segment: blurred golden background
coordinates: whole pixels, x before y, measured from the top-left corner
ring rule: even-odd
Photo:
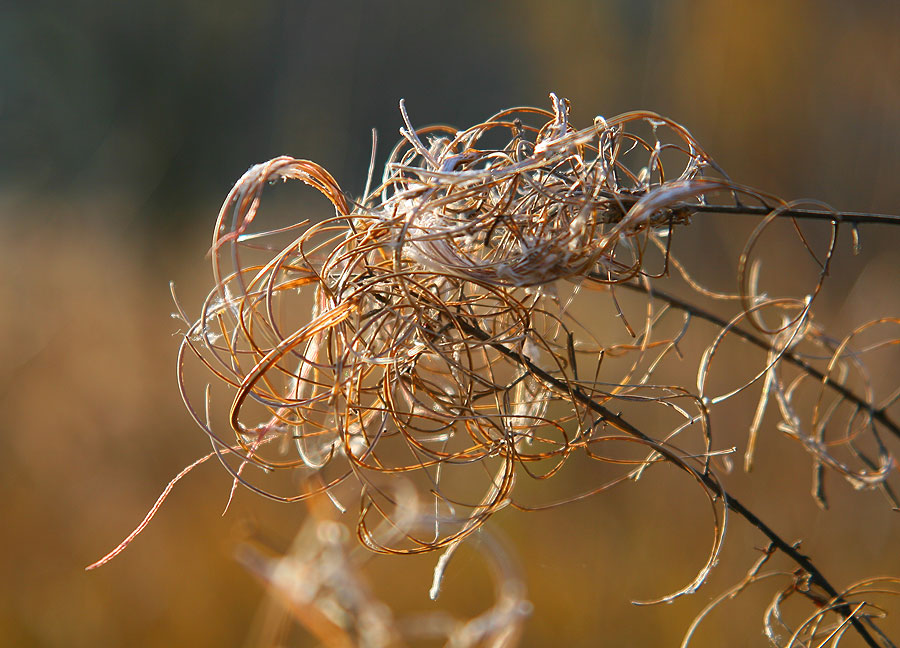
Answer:
[[[441,122],[463,127],[513,105],[547,106],[550,90],[570,99],[577,126],[635,108],[651,109],[683,123],[735,180],[785,197],[821,199],[838,209],[898,214],[900,204],[900,4],[892,0],[748,2],[619,0],[559,2],[173,2],[148,3],[20,3],[0,9],[0,367],[0,430],[4,443],[0,546],[0,644],[12,646],[247,646],[258,623],[264,590],[234,559],[235,545],[249,535],[285,550],[306,512],[238,491],[234,507],[221,518],[231,480],[211,461],[182,481],[142,536],[114,562],[88,574],[82,569],[117,544],[140,520],[170,478],[210,448],[206,438],[190,421],[177,393],[174,368],[179,327],[168,290],[171,279],[192,316],[211,283],[206,256],[215,214],[233,182],[252,164],[282,154],[316,160],[353,196],[364,188],[372,127],[380,132],[379,161],[384,160],[402,122],[396,104],[402,96],[416,125]],[[560,510],[530,514],[505,511],[491,521],[521,563],[534,611],[524,630],[523,645],[676,646],[694,614],[746,572],[764,539],[740,520],[732,519],[721,566],[702,590],[669,606],[635,608],[628,601],[660,595],[688,581],[702,563],[709,534],[706,503],[685,479],[663,472]],[[764,429],[756,471],[729,475],[730,488],[788,538],[804,540],[803,548],[840,587],[862,577],[900,572],[900,518],[876,495],[834,483],[832,509],[820,512],[809,496],[809,468],[799,450],[770,426]],[[841,336],[869,318],[900,315],[900,230],[863,226],[861,256],[851,257],[846,240],[815,313]],[[404,611],[434,609],[427,596],[435,556],[384,559],[371,568],[385,601]],[[760,620],[771,589],[732,602],[703,626],[695,645],[766,646]],[[748,227],[710,218],[705,230],[686,238],[681,252],[710,259],[704,270],[728,289],[727,279]],[[463,551],[451,568],[440,605],[463,614],[491,600],[478,558]],[[722,446],[743,444],[752,410],[738,410],[722,429]],[[588,465],[561,474],[559,494],[592,483]],[[897,386],[897,362],[878,369]],[[884,626],[900,636],[897,618]]]

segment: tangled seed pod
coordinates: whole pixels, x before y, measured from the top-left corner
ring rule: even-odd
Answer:
[[[749,469],[763,415],[773,401],[782,419],[779,428],[811,454],[818,502],[826,503],[821,474],[828,468],[857,488],[878,488],[892,498],[888,480],[897,471],[882,436],[900,434],[888,411],[897,394],[878,405],[859,357],[896,344],[898,319],[884,318],[834,342],[814,320],[811,307],[828,273],[843,215],[792,204],[732,182],[681,125],[651,112],[631,112],[578,129],[570,124],[568,102],[551,94],[552,110],[512,108],[464,131],[442,126],[414,129],[401,103],[405,128],[385,167],[380,185],[356,202],[347,199],[332,176],[313,162],[283,157],[250,168],[232,189],[219,214],[211,247],[215,285],[185,337],[178,362],[185,402],[236,481],[270,498],[294,502],[325,492],[342,511],[350,497],[359,503],[358,537],[378,552],[416,553],[454,547],[505,505],[534,510],[551,504],[522,501],[515,492],[518,478],[550,479],[576,454],[606,465],[601,479],[566,501],[605,490],[664,461],[692,475],[712,502],[714,538],[709,558],[693,581],[661,601],[698,589],[717,558],[728,509],[736,510],[711,470],[716,457],[731,451],[718,445],[710,427],[710,409],[752,388],[762,388],[744,460]],[[672,252],[673,241],[701,212],[763,213],[738,262],[738,291],[726,294],[703,287]],[[772,297],[760,286],[760,241],[776,220],[816,216],[829,230],[821,250],[796,226],[796,235],[819,269],[809,292],[799,297]],[[258,229],[263,192],[270,183],[292,179],[307,184],[331,201],[335,215],[273,230]],[[704,321],[717,329],[697,362],[697,388],[655,380],[667,363],[684,362],[679,344]],[[762,361],[736,385],[722,390],[712,379],[722,347],[737,338],[763,350]],[[182,375],[189,357],[198,358],[229,390],[228,425],[222,429],[210,388],[201,408]],[[671,273],[698,299],[738,307],[727,319],[657,287]],[[272,472],[289,471],[293,493],[267,486]],[[885,333],[851,352],[850,343],[877,328]],[[800,392],[815,384],[820,392],[809,412]],[[394,480],[413,486],[415,498],[397,498]],[[832,609],[857,623],[835,591]],[[416,524],[399,523],[414,500]]]

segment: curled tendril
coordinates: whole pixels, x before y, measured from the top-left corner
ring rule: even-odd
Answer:
[[[215,285],[183,339],[177,366],[186,406],[237,483],[276,501],[300,501],[325,492],[342,512],[347,497],[359,499],[357,536],[375,552],[409,554],[445,549],[445,557],[503,506],[536,511],[562,502],[524,502],[516,493],[517,479],[549,480],[577,453],[611,471],[569,502],[635,479],[658,463],[672,464],[692,476],[712,505],[714,537],[708,560],[688,585],[654,603],[696,591],[717,561],[730,509],[774,538],[774,533],[726,492],[711,468],[734,449],[717,447],[709,416],[720,403],[762,387],[744,459],[749,470],[768,402],[776,402],[782,431],[812,456],[815,498],[824,506],[823,472],[830,469],[857,488],[879,488],[896,504],[888,480],[896,467],[882,436],[900,437],[900,428],[888,413],[900,390],[879,401],[860,357],[898,343],[888,330],[900,321],[888,318],[862,326],[840,341],[831,339],[813,317],[813,306],[830,269],[844,216],[829,209],[812,211],[731,181],[683,126],[652,112],[631,112],[578,129],[569,122],[569,102],[551,94],[552,109],[508,109],[465,131],[443,126],[414,129],[402,103],[403,137],[391,152],[379,185],[356,202],[348,200],[333,177],[316,163],[283,156],[248,169],[228,195],[217,218],[210,251]],[[673,252],[673,241],[700,215],[717,211],[763,215],[737,261],[737,292],[706,288]],[[794,238],[816,267],[816,279],[806,295],[773,297],[761,280],[762,237],[785,219],[794,225]],[[265,186],[290,179],[309,185],[331,202],[335,214],[276,229],[255,229]],[[791,546],[780,540],[776,547],[791,556],[817,586],[831,591],[827,610],[796,631],[822,635],[819,619],[833,612],[861,635],[865,603],[855,609]],[[709,375],[718,369],[721,348],[738,339],[764,352],[749,376],[722,392]],[[681,347],[705,323],[716,327],[697,361],[697,390],[656,380],[666,365],[689,362]],[[194,406],[184,371],[193,356],[224,385],[231,406],[225,422],[208,387],[203,408]],[[432,524],[403,524],[408,501],[426,502]],[[799,226],[798,218],[818,219],[829,228],[823,249]],[[672,268],[693,301],[660,289]],[[270,487],[271,473],[286,471],[296,478]],[[417,495],[397,498],[397,478]],[[723,318],[714,311],[719,304],[739,308]],[[779,623],[777,604],[767,618],[767,629]],[[802,394],[816,384],[812,401]]]
[[[229,422],[241,467],[229,467],[236,481],[277,500],[296,501],[309,495],[274,492],[243,476],[244,465],[316,476],[337,501],[349,482],[362,492],[358,536],[374,551],[416,553],[455,545],[506,504],[541,508],[516,501],[513,488],[520,474],[544,480],[556,473],[575,452],[612,465],[622,460],[597,448],[624,443],[621,431],[650,450],[632,474],[636,477],[661,458],[693,474],[709,476],[709,459],[716,454],[709,426],[709,408],[762,382],[763,390],[748,449],[748,467],[766,402],[773,396],[782,412],[782,431],[800,441],[813,457],[815,469],[831,468],[859,487],[884,486],[893,464],[882,443],[874,464],[858,450],[859,468],[833,457],[824,430],[834,417],[817,406],[805,431],[792,400],[799,384],[811,374],[787,384],[781,372],[786,357],[798,359],[801,343],[824,344],[812,319],[812,304],[825,279],[835,248],[841,215],[821,212],[832,231],[823,255],[796,225],[797,236],[820,270],[818,279],[806,298],[769,298],[759,285],[758,241],[773,222],[800,208],[730,181],[683,126],[650,112],[631,112],[578,130],[570,123],[568,103],[552,94],[552,111],[530,108],[508,109],[465,131],[443,126],[413,129],[403,105],[403,137],[390,154],[380,185],[352,205],[329,174],[313,162],[284,157],[250,168],[228,195],[217,221],[211,250],[215,285],[181,350],[198,358],[233,391]],[[696,213],[726,196],[740,206],[739,196],[773,206],[750,237],[738,263],[739,294],[723,294],[703,289],[671,254],[671,241]],[[737,302],[743,307],[711,342],[699,363],[697,396],[679,386],[653,383],[654,372],[678,351],[693,314],[673,303],[657,307],[653,282],[673,266],[702,297]],[[290,178],[309,184],[333,204],[335,216],[271,231],[253,231],[265,185]],[[383,543],[371,529],[370,516],[388,520],[399,513],[383,479],[401,473],[431,497],[440,521],[428,537],[412,532]],[[768,353],[753,377],[719,397],[708,397],[707,379],[719,346],[738,333],[744,321]],[[602,413],[611,407],[663,404],[677,419],[668,433],[637,436]],[[633,327],[617,297],[617,285],[645,294],[643,325]],[[843,446],[859,436],[875,410],[870,390],[858,400]],[[845,386],[852,367],[837,378],[833,367],[854,364],[846,343],[835,348],[820,383]],[[594,325],[586,304],[607,298],[616,311],[606,331]],[[706,567],[683,592],[696,590],[715,561],[724,527],[716,513],[714,549]],[[233,445],[187,401],[190,411],[220,450]],[[691,453],[674,442],[695,430],[701,446]],[[698,480],[713,502],[722,493]],[[681,310],[681,327],[665,328]],[[312,313],[296,306],[305,294]],[[259,444],[271,434],[283,442]]]

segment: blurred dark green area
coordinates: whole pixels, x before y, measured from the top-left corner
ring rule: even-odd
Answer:
[[[0,564],[0,646],[80,646],[245,645],[264,591],[233,560],[234,545],[248,526],[284,549],[303,519],[303,509],[278,506],[240,492],[234,510],[220,518],[230,481],[218,466],[204,466],[179,486],[145,534],[115,562],[92,574],[80,571],[130,532],[171,476],[209,448],[187,417],[176,390],[173,367],[178,338],[167,281],[174,280],[192,316],[211,283],[205,257],[215,214],[232,184],[250,165],[284,153],[324,165],[351,196],[363,191],[374,127],[382,162],[397,136],[402,97],[416,126],[439,122],[464,127],[513,104],[547,107],[550,90],[571,99],[576,126],[633,109],[651,109],[683,123],[735,180],[789,198],[815,198],[846,210],[900,213],[900,4],[892,0],[748,2],[627,0],[594,2],[166,2],[17,2],[0,5],[0,352],[0,431],[5,447]],[[663,608],[633,608],[627,601],[663,593],[685,582],[701,561],[708,536],[702,500],[689,485],[661,474],[658,489],[647,483],[538,516],[504,512],[498,521],[525,564],[535,611],[525,636],[525,645],[676,645],[693,614],[746,570],[763,538],[735,520],[726,545],[736,560],[695,596]],[[819,513],[808,496],[809,470],[799,451],[769,428],[759,471],[734,475],[735,486],[793,539],[803,538],[839,582],[900,570],[900,529],[881,501],[836,485],[833,510]],[[864,256],[836,272],[820,315],[844,328],[899,311],[897,232],[862,228]],[[714,618],[698,645],[765,645],[759,621],[769,592]],[[385,596],[425,608],[430,567],[391,559]],[[733,262],[743,240],[731,240],[732,224],[718,222],[699,234],[687,251]],[[472,605],[464,574],[481,567],[464,559],[448,584],[448,605]],[[559,482],[570,493],[591,474],[576,471]],[[682,489],[695,508],[680,510]]]
[[[894,150],[898,129],[896,3],[790,2],[759,7],[750,3],[641,2],[566,2],[552,8],[541,2],[492,3],[352,2],[239,2],[81,3],[24,3],[4,10],[0,38],[2,97],[2,183],[37,196],[117,191],[133,198],[141,222],[183,218],[184,205],[203,207],[214,201],[249,164],[284,153],[314,159],[330,170],[351,194],[361,192],[373,128],[380,132],[383,158],[399,127],[398,98],[405,97],[416,124],[443,122],[464,126],[510,105],[546,105],[550,89],[572,100],[576,120],[647,107],[684,122],[731,171],[775,191],[789,189],[833,201],[839,185],[859,210],[889,205],[898,198],[884,178],[862,176],[859,162]]]
[[[15,12],[4,28],[4,58],[16,64],[4,66],[4,180],[40,194],[109,186],[138,198],[143,219],[170,217],[184,204],[208,205],[250,164],[289,151],[315,159],[349,181],[347,190],[361,192],[372,127],[380,130],[389,147],[399,125],[398,98],[406,97],[415,117],[424,123],[447,118],[467,123],[511,101],[544,101],[547,89],[529,82],[533,53],[514,28],[520,8],[479,3],[451,5],[420,3],[259,3],[160,3],[142,8],[132,3],[111,4],[108,8],[28,6]]]

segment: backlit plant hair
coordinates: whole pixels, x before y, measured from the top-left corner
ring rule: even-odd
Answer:
[[[884,317],[861,325],[840,340],[830,336],[813,317],[813,305],[828,275],[841,230],[900,223],[898,217],[837,212],[821,204],[789,202],[732,181],[683,126],[653,112],[635,111],[578,128],[569,123],[569,102],[551,94],[552,109],[511,108],[463,131],[444,126],[414,129],[401,102],[404,127],[375,188],[372,170],[362,199],[351,201],[329,173],[314,162],[282,156],[250,168],[228,194],[215,225],[211,248],[214,286],[182,341],[177,363],[184,403],[236,483],[273,500],[292,502],[328,497],[339,512],[357,507],[356,532],[360,543],[374,552],[402,554],[442,551],[431,593],[436,598],[444,570],[455,549],[505,506],[532,511],[565,502],[530,502],[516,494],[520,479],[550,480],[576,455],[605,465],[604,477],[564,501],[574,501],[636,479],[659,464],[673,465],[694,483],[709,501],[711,542],[707,560],[690,583],[645,603],[666,602],[699,589],[718,560],[728,520],[735,515],[760,530],[769,546],[744,580],[705,609],[698,619],[751,584],[778,577],[783,584],[764,615],[765,633],[777,646],[834,646],[851,630],[869,646],[892,645],[876,625],[881,599],[898,594],[898,579],[879,576],[839,589],[806,556],[727,491],[724,481],[734,449],[720,446],[709,415],[719,405],[751,390],[759,395],[742,461],[749,470],[766,412],[775,410],[778,429],[809,454],[815,501],[826,507],[825,474],[836,475],[857,490],[879,489],[897,509],[891,485],[897,467],[888,446],[900,439],[900,427],[893,415],[900,388],[879,392],[866,371],[865,356],[886,351],[900,339],[900,317]],[[672,243],[706,213],[760,217],[737,260],[737,291],[710,289],[693,276],[704,259],[675,258]],[[791,238],[817,268],[811,285],[798,296],[777,296],[762,277],[764,238],[781,222],[792,222]],[[298,179],[328,198],[336,213],[272,230],[256,228],[266,185]],[[710,377],[720,368],[721,351],[735,339],[761,351],[761,361],[726,389]],[[681,342],[699,327],[714,331],[694,365],[695,384],[671,384],[656,375],[691,361]],[[183,377],[187,361],[198,360],[227,388],[227,408],[216,404],[214,389],[192,396]],[[780,606],[790,595],[810,602],[808,617],[790,622]],[[770,556],[780,551],[797,566],[791,574],[761,571]],[[505,610],[504,623],[521,624],[522,595],[517,584]],[[296,617],[317,634],[314,596],[301,604]],[[264,560],[244,560],[279,592]],[[658,287],[661,279],[677,278],[688,297]],[[349,640],[361,641],[360,616],[343,631]],[[322,535],[297,555],[321,556]],[[487,635],[473,641],[508,642],[515,635]],[[395,640],[403,632],[381,619]],[[317,560],[302,559],[307,575]]]

